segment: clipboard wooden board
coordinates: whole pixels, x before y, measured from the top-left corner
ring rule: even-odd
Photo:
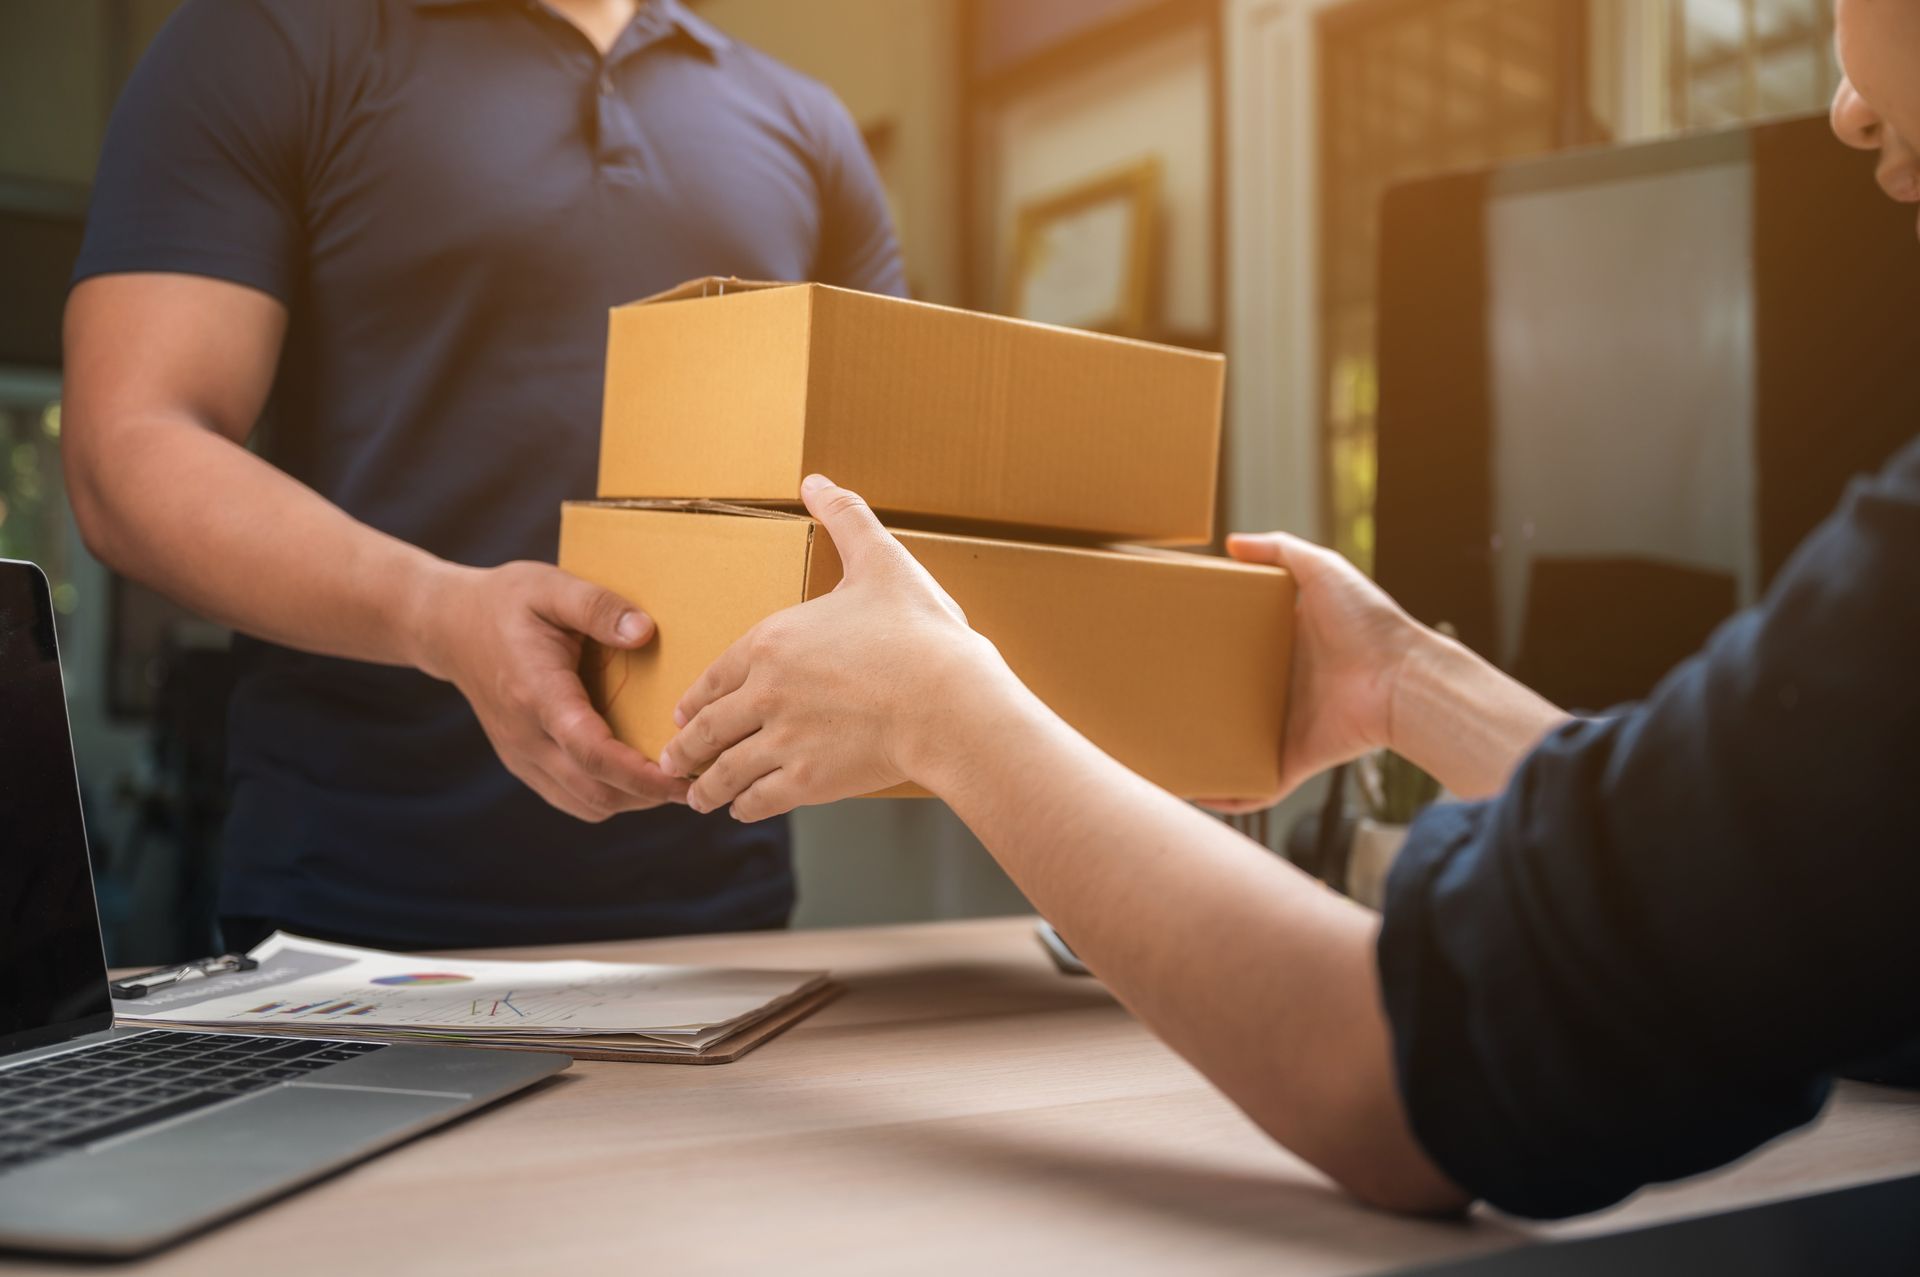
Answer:
[[[675,1064],[680,1065],[713,1065],[731,1063],[757,1048],[823,1007],[845,992],[846,986],[831,982],[790,1004],[762,1021],[746,1028],[702,1053],[693,1055],[644,1049],[598,1050],[570,1045],[543,1047],[519,1043],[499,1043],[476,1040],[461,1041],[459,1045],[494,1050],[547,1051],[567,1054],[576,1060]]]

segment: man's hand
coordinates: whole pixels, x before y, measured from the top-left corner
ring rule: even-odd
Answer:
[[[506,768],[555,807],[587,822],[601,822],[616,814],[684,800],[687,786],[617,739],[589,701],[578,673],[584,638],[612,648],[635,649],[653,638],[654,622],[621,597],[543,563],[518,562],[491,569],[451,568],[422,594],[417,663],[425,672],[453,683],[468,700]]]
[[[1286,533],[1236,534],[1228,538],[1228,553],[1243,562],[1279,565],[1294,574],[1299,590],[1280,791],[1264,799],[1204,804],[1225,812],[1253,811],[1271,806],[1311,777],[1331,767],[1392,743],[1394,694],[1410,651],[1433,635],[1410,618],[1385,592],[1338,553]]]
[[[800,806],[868,793],[914,778],[925,742],[936,739],[953,698],[996,674],[1012,679],[991,644],[968,628],[960,607],[884,528],[858,495],[811,475],[801,489],[807,507],[831,535],[843,562],[844,578],[831,593],[768,618],[724,653],[684,696],[675,715],[682,731],[662,750],[661,764],[669,773],[697,778],[688,795],[689,805],[702,812],[728,806],[739,821],[762,820]]]

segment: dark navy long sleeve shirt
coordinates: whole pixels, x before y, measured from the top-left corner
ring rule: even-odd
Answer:
[[[1859,481],[1778,575],[1762,603],[1731,620],[1643,703],[1619,715],[1567,724],[1534,749],[1496,800],[1433,809],[1416,822],[1390,880],[1378,956],[1400,1087],[1417,1137],[1439,1167],[1470,1192],[1511,1213],[1551,1217],[1601,1208],[1647,1184],[1686,1176],[1724,1163],[1817,1115],[1837,1071],[1920,1044],[1920,440],[1876,476]]]
[[[124,272],[186,272],[263,292],[288,307],[285,349],[259,445],[264,456],[366,524],[461,564],[554,558],[561,502],[594,494],[608,308],[706,274],[823,282],[893,294],[905,286],[884,196],[858,129],[829,90],[714,29],[675,0],[649,0],[606,55],[540,0],[188,0],[161,31],[117,106],[100,164],[77,278]],[[220,907],[316,931],[415,947],[549,942],[781,925],[794,888],[783,821],[748,827],[674,805],[589,826],[553,809],[504,769],[460,693],[416,671],[332,659],[242,638],[229,746],[232,800]],[[227,570],[210,554],[196,570]]]

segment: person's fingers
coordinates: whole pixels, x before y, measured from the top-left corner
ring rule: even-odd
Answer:
[[[1287,566],[1289,562],[1306,555],[1322,552],[1321,548],[1304,539],[1283,532],[1274,532],[1265,534],[1230,533],[1226,542],[1227,553],[1235,560],[1248,563]]]
[[[807,509],[827,530],[839,554],[843,569],[843,580],[854,578],[893,555],[905,552],[882,525],[863,498],[851,491],[837,486],[824,476],[812,473],[802,482],[801,493]]]
[[[609,818],[615,809],[608,805],[591,801],[577,794],[531,756],[522,753],[511,761],[503,758],[510,771],[552,807],[586,823],[599,823]]]
[[[701,674],[682,696],[672,717],[677,727],[684,728],[710,704],[736,691],[744,682],[750,670],[752,643],[759,629],[753,630],[734,643]]]
[[[635,797],[659,802],[684,800],[686,783],[669,775],[634,749],[618,741],[601,715],[593,708],[576,678],[554,679],[551,693],[541,699],[539,718],[542,729],[572,764],[591,779]]]
[[[721,755],[757,731],[762,724],[762,715],[754,697],[744,688],[713,701],[700,710],[661,751],[659,764],[668,774],[690,778],[701,775]]]
[[[777,768],[780,761],[776,750],[761,736],[750,736],[720,755],[689,789],[688,805],[698,812],[711,812],[727,806],[763,776]]]
[[[556,625],[591,638],[607,646],[629,648],[641,646],[653,636],[655,627],[651,618],[615,593],[556,570],[545,589],[534,594],[531,605],[536,614]]]
[[[740,823],[752,823],[785,814],[801,804],[803,796],[786,771],[776,769],[762,776],[735,798],[729,809],[729,814]]]

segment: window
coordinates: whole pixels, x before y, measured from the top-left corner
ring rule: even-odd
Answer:
[[[1823,109],[1838,83],[1830,0],[1670,0],[1674,47],[1673,124],[1681,129],[1718,127],[1768,117]]]
[[[1379,200],[1390,185],[1403,180],[1602,140],[1590,126],[1590,90],[1622,68],[1586,64],[1592,54],[1609,63],[1636,56],[1664,102],[1636,133],[1711,128],[1824,109],[1837,83],[1830,0],[1635,0],[1656,38],[1653,51],[1645,43],[1589,42],[1589,21],[1619,20],[1618,0],[1353,0],[1329,10],[1320,31],[1321,370],[1324,459],[1322,502],[1330,543],[1365,568],[1373,561],[1376,371],[1374,353]]]
[[[63,617],[73,612],[77,597],[70,573],[64,494],[58,450],[60,415],[57,380],[48,374],[0,369],[0,558],[24,559],[38,563],[51,579],[54,605]]]
[[[1577,0],[1359,0],[1329,12],[1320,30],[1321,136],[1321,377],[1326,466],[1322,499],[1332,544],[1364,568],[1372,564],[1376,405],[1375,302],[1380,200],[1389,186],[1406,179],[1554,150],[1583,139],[1585,130],[1585,4]]]

